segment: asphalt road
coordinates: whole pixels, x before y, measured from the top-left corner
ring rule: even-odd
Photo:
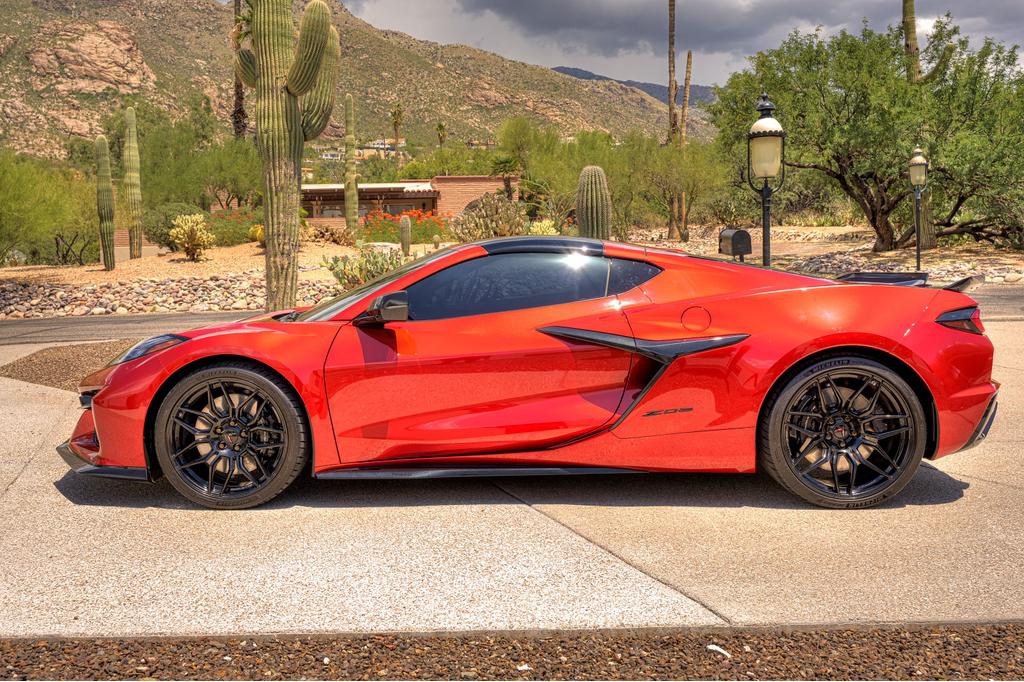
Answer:
[[[119,338],[142,338],[159,334],[180,331],[239,319],[249,313],[235,311],[212,313],[179,313],[152,315],[133,315],[17,320],[0,321],[0,345],[62,343],[105,340]],[[970,293],[981,304],[984,320],[1024,320],[1024,285],[985,285]]]
[[[52,449],[69,434],[78,413],[70,393],[0,378],[0,636],[70,636],[494,630],[976,621],[1024,620],[1024,520],[1021,431],[1024,415],[1024,323],[990,321],[989,332],[997,346],[996,377],[1003,382],[1000,416],[988,440],[976,449],[924,466],[898,500],[871,510],[833,511],[807,507],[759,476],[698,475],[378,482],[304,480],[267,507],[249,511],[215,512],[190,506],[168,486],[83,478],[70,473]],[[34,346],[0,346],[3,362]]]

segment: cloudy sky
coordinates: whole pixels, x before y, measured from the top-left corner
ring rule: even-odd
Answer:
[[[546,66],[568,65],[623,79],[663,82],[667,79],[663,52],[666,41],[667,3],[663,0],[350,0],[345,4],[358,16],[376,26],[402,31],[415,37],[445,43],[462,43],[492,51],[507,57]],[[899,20],[900,0],[678,0],[678,48],[694,50],[694,82],[705,84],[723,83],[728,74],[744,65],[744,56],[779,43],[794,27],[810,30],[819,25],[830,32],[846,28],[857,30],[866,17],[876,29]],[[972,40],[988,35],[1009,43],[1024,42],[1024,0],[917,0],[920,30],[927,31],[935,17],[949,11]]]

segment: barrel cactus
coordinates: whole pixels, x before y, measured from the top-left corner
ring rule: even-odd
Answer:
[[[232,34],[237,74],[245,85],[255,89],[256,141],[263,165],[265,209],[267,306],[270,310],[293,307],[297,294],[301,167],[304,143],[318,137],[328,125],[334,105],[338,64],[340,60],[340,40],[331,22],[330,10],[324,0],[311,0],[302,13],[297,38],[292,13],[292,0],[252,0],[247,32],[236,27]],[[245,33],[252,46],[243,48],[240,38]]]
[[[345,100],[345,124],[346,128],[345,147],[345,198],[346,224],[350,233],[354,234],[358,228],[358,219],[359,197],[357,180],[356,157],[356,143],[354,118],[354,104],[351,94],[347,94]]]
[[[97,210],[100,227],[100,242],[103,265],[106,270],[113,270],[115,266],[114,239],[114,196],[109,159],[109,147],[106,137],[100,136],[96,140],[97,180]]]
[[[400,242],[403,255],[409,256],[411,251],[411,239],[412,225],[411,218],[407,215],[403,215],[399,221]]]
[[[580,176],[576,200],[576,216],[579,227],[579,236],[600,239],[609,239],[611,234],[612,212],[612,204],[605,174],[602,168],[597,166],[588,166],[583,169]]]
[[[125,140],[123,153],[124,185],[129,224],[129,255],[131,259],[140,258],[142,254],[143,229],[142,220],[143,209],[141,191],[140,168],[140,162],[135,108],[130,107],[125,112]]]

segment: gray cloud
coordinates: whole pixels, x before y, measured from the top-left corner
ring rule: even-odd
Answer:
[[[460,42],[491,50],[508,57],[550,66],[566,64],[617,77],[658,82],[665,81],[664,52],[667,28],[667,3],[663,0],[418,0],[357,0],[349,5],[353,12],[379,26],[401,30],[421,38],[446,42]],[[680,0],[677,13],[678,46],[695,52],[695,77],[698,82],[722,82],[731,70],[742,67],[745,56],[777,44],[793,29],[811,30],[820,25],[828,32],[858,29],[865,18],[876,30],[899,21],[899,0],[703,0],[696,2]],[[949,11],[972,40],[988,35],[1008,43],[1019,42],[1024,34],[1024,0],[918,0],[918,21],[927,22]]]

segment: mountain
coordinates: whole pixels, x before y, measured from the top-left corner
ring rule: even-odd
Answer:
[[[612,81],[641,90],[657,100],[667,103],[669,98],[667,86],[653,83],[629,80],[619,80],[604,76],[582,69],[571,67],[559,66],[553,68],[554,71],[586,81]],[[714,88],[711,86],[691,84],[691,103],[709,103],[715,100]],[[676,102],[681,103],[683,99],[682,84],[679,91]]]
[[[67,137],[98,135],[103,116],[131,97],[143,97],[179,115],[192,94],[206,94],[226,130],[232,101],[231,57],[227,37],[232,21],[231,8],[213,0],[2,0],[0,8],[0,142],[25,152],[57,157],[63,154]],[[445,121],[451,140],[492,139],[502,121],[518,114],[555,126],[568,135],[581,130],[603,130],[619,136],[633,130],[660,135],[668,127],[665,106],[646,93],[613,81],[583,80],[465,46],[431,43],[397,32],[379,30],[349,13],[337,0],[328,0],[344,46],[338,93],[352,92],[356,102],[358,139],[369,140],[386,135],[390,129],[388,113],[393,103],[400,100],[406,112],[405,134],[413,143],[432,143],[437,122]],[[326,137],[342,137],[341,118],[337,111]]]

